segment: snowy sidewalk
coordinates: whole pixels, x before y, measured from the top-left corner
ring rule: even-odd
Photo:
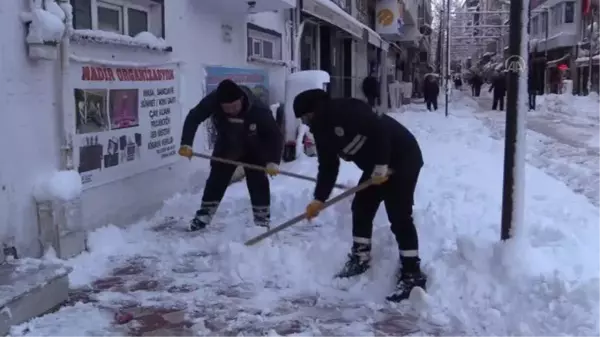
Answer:
[[[66,262],[75,269],[70,278],[73,290],[70,303],[55,312],[13,328],[12,335],[230,335],[395,335],[598,335],[599,210],[562,184],[532,166],[527,168],[526,227],[518,229],[520,239],[511,245],[499,244],[503,144],[491,138],[486,128],[462,102],[455,102],[450,117],[418,110],[397,115],[420,139],[426,162],[417,189],[415,217],[419,232],[424,269],[429,275],[428,296],[403,304],[387,304],[384,297],[393,289],[397,252],[383,208],[379,211],[375,223],[372,270],[357,279],[342,281],[332,279],[345,260],[350,244],[350,199],[328,210],[311,224],[302,223],[252,247],[244,247],[243,241],[262,231],[252,225],[246,186],[242,183],[231,186],[219,211],[216,221],[207,233],[191,235],[182,231],[184,223],[164,223],[165,217],[194,214],[201,195],[180,195],[168,200],[153,219],[122,229],[111,226],[99,229],[89,236],[89,252]],[[272,184],[274,223],[280,223],[303,211],[311,196],[314,185],[284,177],[276,177]],[[304,158],[287,168],[307,174],[316,174],[316,159]],[[356,182],[361,174],[351,165],[343,164],[339,182]]]
[[[537,111],[528,112],[527,133],[528,150],[527,157],[529,163],[543,170],[550,175],[562,181],[575,192],[583,194],[594,204],[598,207],[600,200],[600,190],[599,113],[600,105],[596,98],[566,96],[560,95],[538,96]],[[482,96],[476,99],[480,106],[477,116],[492,130],[492,135],[497,139],[503,139],[506,117],[504,112],[491,110],[492,102],[491,94],[482,89]]]

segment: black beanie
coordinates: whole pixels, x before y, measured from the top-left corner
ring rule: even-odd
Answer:
[[[318,106],[325,101],[329,100],[329,96],[327,92],[321,89],[311,89],[302,92],[295,97],[293,104],[294,113],[297,118],[300,118],[306,114],[315,111]]]
[[[242,89],[235,83],[231,79],[226,79],[221,81],[218,86],[216,90],[217,99],[220,104],[225,103],[230,103],[235,101],[243,97],[244,93]]]

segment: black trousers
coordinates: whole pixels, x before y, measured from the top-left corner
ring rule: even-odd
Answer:
[[[495,109],[499,108],[499,110],[504,110],[504,96],[502,96],[494,95],[493,98],[492,110],[497,110]]]
[[[536,94],[534,93],[529,93],[528,98],[529,96],[529,109],[531,110],[535,110],[536,106]]]
[[[211,168],[209,176],[206,182],[201,204],[200,208],[196,213],[196,217],[204,223],[209,224],[215,214],[236,169],[236,166],[232,165],[215,162],[211,162]],[[261,226],[268,226],[270,221],[270,185],[266,173],[260,171],[249,169],[245,169],[246,182],[250,197],[255,224]],[[251,157],[242,159],[243,162],[262,166],[266,163],[258,162]]]
[[[400,256],[409,257],[418,257],[418,237],[416,228],[414,224],[413,217],[414,192],[417,184],[420,168],[404,172],[399,171],[391,175],[388,181],[382,185],[369,187],[355,195],[352,205],[353,218],[352,227],[354,242],[361,244],[370,244],[373,228],[373,221],[381,202],[383,201],[391,224],[391,229],[396,239],[400,252]],[[371,172],[364,172],[361,178],[361,182],[370,178]]]
[[[435,110],[439,109],[438,108],[437,97],[432,99],[427,99],[426,102],[427,110],[432,111],[432,109]]]

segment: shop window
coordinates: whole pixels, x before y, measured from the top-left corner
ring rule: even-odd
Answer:
[[[282,53],[282,41],[281,34],[271,30],[267,29],[248,23],[247,30],[247,51],[248,57],[251,57],[269,60],[273,60],[278,61],[282,59],[281,51]]]
[[[164,37],[164,0],[70,0],[73,7],[73,20],[74,28],[79,30],[83,29],[100,30],[125,35],[134,36],[142,32],[147,31],[158,37]]]
[[[565,23],[572,23],[574,22],[575,2],[570,1],[565,3],[564,20]]]

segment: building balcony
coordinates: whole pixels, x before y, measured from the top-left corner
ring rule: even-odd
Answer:
[[[252,1],[244,0],[219,0],[217,1],[210,1],[210,7],[220,12],[236,14],[248,14],[283,10],[295,8],[296,4],[296,0],[250,0]]]

